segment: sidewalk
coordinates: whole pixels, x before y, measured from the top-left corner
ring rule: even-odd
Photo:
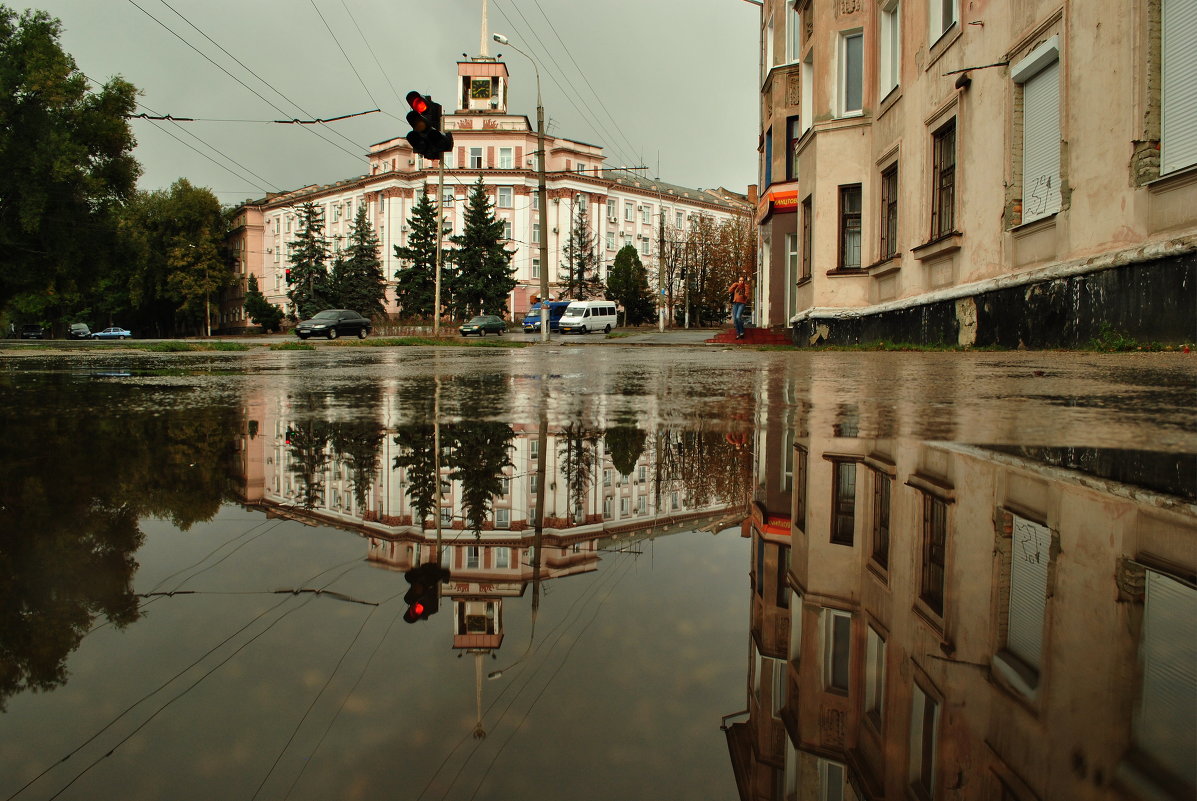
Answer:
[[[551,341],[558,345],[626,345],[675,346],[704,345],[707,340],[720,333],[723,329],[701,328],[686,329],[682,328],[667,329],[663,332],[653,329],[623,329],[616,332],[628,335],[609,338],[602,334],[570,335],[552,334]],[[540,337],[528,334],[529,341],[538,341]]]

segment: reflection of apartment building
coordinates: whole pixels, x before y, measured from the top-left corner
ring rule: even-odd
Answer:
[[[799,437],[794,442],[792,526],[787,530],[769,524],[758,506],[753,522],[751,650],[747,718],[726,728],[742,799],[1190,799],[1194,795],[1197,742],[1197,465],[1192,456],[1060,449],[983,448],[912,441]]]
[[[1039,345],[1085,343],[1106,323],[1144,340],[1189,339],[1194,326],[1193,282],[1197,268],[1197,133],[1190,87],[1197,81],[1197,23],[1188,0],[1090,0],[1084,3],[941,0],[764,0],[761,11],[761,190],[757,213],[763,256],[758,305],[770,325],[789,325],[796,343],[923,340],[967,344]]]

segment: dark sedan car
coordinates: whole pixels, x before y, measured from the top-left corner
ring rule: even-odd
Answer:
[[[371,320],[354,311],[341,309],[321,311],[308,320],[300,322],[295,329],[297,336],[301,339],[306,339],[311,336],[324,336],[331,340],[346,335],[354,335],[364,339],[372,330]]]
[[[91,338],[92,333],[88,325],[84,323],[76,323],[70,325],[67,334],[68,338],[82,340]]]
[[[492,315],[474,317],[460,327],[461,336],[468,336],[474,333],[480,337],[488,333],[493,333],[500,336],[506,331],[506,324],[500,317]]]
[[[20,339],[45,339],[45,331],[41,325],[37,324],[27,324],[22,326],[20,333]]]

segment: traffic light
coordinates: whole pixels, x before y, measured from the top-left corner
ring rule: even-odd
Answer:
[[[441,160],[443,153],[453,149],[453,138],[451,133],[441,131],[442,106],[434,101],[428,96],[412,90],[405,98],[412,110],[407,114],[407,120],[413,129],[406,136],[415,153],[431,160]]]
[[[292,444],[292,440],[294,435],[294,431],[289,425],[286,430],[285,437],[285,444],[289,446]]]
[[[285,280],[288,285],[293,284],[292,272],[290,268],[285,268]]]
[[[434,563],[426,563],[407,572],[405,578],[411,586],[405,595],[404,600],[408,607],[402,618],[409,624],[426,619],[439,610],[439,584],[450,577],[449,571]]]

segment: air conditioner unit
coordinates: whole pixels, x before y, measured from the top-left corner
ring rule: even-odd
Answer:
[[[409,159],[408,161],[408,165],[411,166],[415,164],[415,160],[413,159]]]
[[[646,207],[642,205],[638,205],[637,208],[638,210],[642,210]]]

